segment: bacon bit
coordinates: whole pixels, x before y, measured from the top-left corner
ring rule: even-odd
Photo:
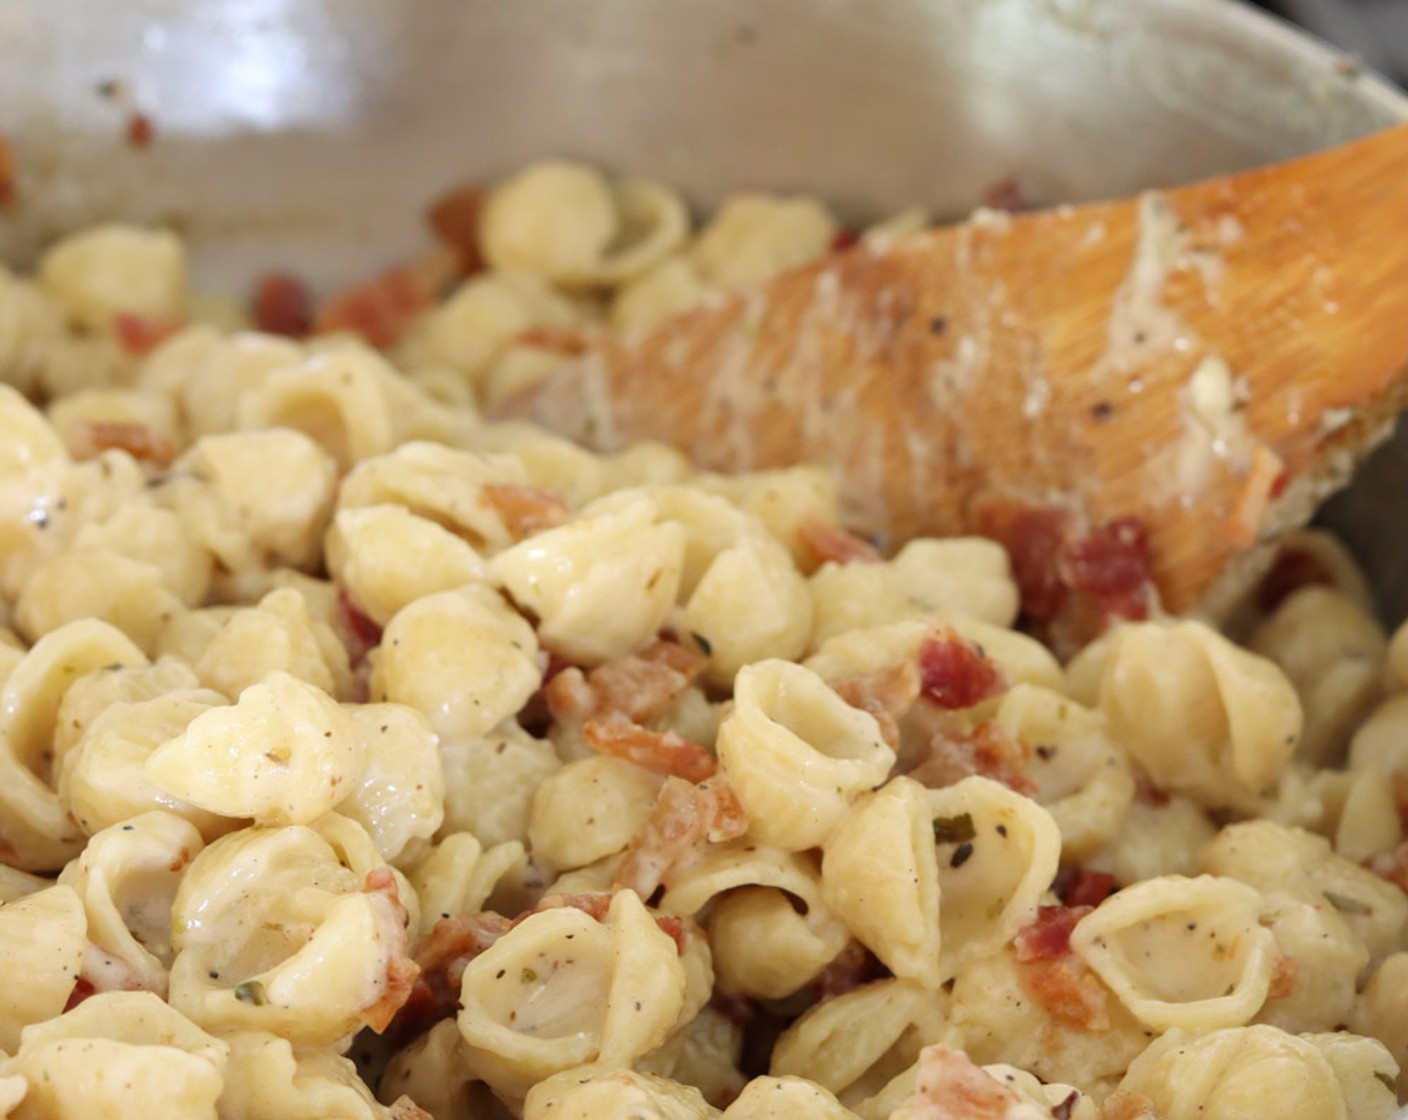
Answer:
[[[556,894],[545,896],[532,911],[521,915],[513,921],[514,927],[532,914],[554,909],[569,908],[578,909],[600,923],[606,921],[614,895],[606,892],[590,892],[592,893]],[[675,942],[679,955],[684,954],[690,934],[690,927],[682,916],[665,914],[655,916],[657,927]]]
[[[257,279],[251,303],[252,318],[256,328],[263,332],[298,339],[307,335],[312,321],[312,297],[307,285],[300,279],[292,274],[276,271],[263,274]]]
[[[138,149],[145,149],[153,142],[155,134],[153,122],[147,114],[139,111],[133,111],[129,116],[126,124],[125,137],[129,146]]]
[[[708,660],[694,650],[668,639],[661,639],[644,649],[603,664],[586,674],[574,667],[567,668],[547,681],[545,693],[553,718],[565,723],[577,723],[591,718],[620,716],[636,724],[646,724],[662,718],[680,695],[702,675]]]
[[[1061,582],[1057,566],[1053,561],[1066,542],[1070,517],[1067,512],[1059,509],[1014,504],[990,505],[978,513],[978,524],[983,534],[999,541],[1008,551],[1014,579],[1018,586],[1023,611],[1032,618],[1043,620],[1053,617],[1064,601],[1068,590]]]
[[[1148,776],[1141,773],[1135,773],[1135,799],[1141,804],[1155,808],[1161,808],[1166,806],[1172,801],[1172,795],[1161,787],[1157,786]]]
[[[740,1027],[747,1026],[757,1014],[757,1007],[752,999],[741,995],[726,993],[716,988],[711,996],[708,1006],[718,1013],[735,1026]]]
[[[1092,906],[1039,906],[1036,918],[1018,931],[1014,938],[1014,951],[1018,961],[1023,963],[1059,959],[1070,954],[1070,934],[1080,919],[1093,910]]]
[[[855,247],[861,240],[861,233],[855,229],[843,227],[836,232],[830,243],[830,252],[835,253],[844,252]]]
[[[1,132],[0,135],[0,211],[15,203],[17,195],[17,167],[13,150]]]
[[[1117,1089],[1104,1099],[1101,1111],[1101,1120],[1162,1120],[1150,1099],[1142,1094],[1130,1090]]]
[[[912,1120],[1004,1120],[1010,1109],[1021,1104],[1021,1098],[977,1065],[965,1053],[935,1044],[920,1051],[914,1095],[908,1103],[906,1114]]]
[[[380,998],[362,1010],[361,1021],[376,1033],[383,1033],[410,998],[421,970],[419,965],[408,955],[406,933],[410,917],[399,899],[397,880],[389,868],[384,866],[369,872],[365,877],[364,890],[376,907],[383,912],[383,933],[390,931],[385,982]]]
[[[370,651],[381,644],[383,633],[382,627],[360,610],[345,587],[339,587],[337,591],[338,627],[343,643],[348,652],[351,665],[355,668],[361,665]]]
[[[483,952],[512,927],[510,920],[495,913],[486,912],[473,914],[464,913],[443,917],[437,921],[418,947],[415,956],[419,971],[410,995],[395,1017],[393,1036],[397,1039],[410,1038],[423,1033],[440,1020],[453,1016],[457,1010],[463,973],[469,961]]]
[[[1363,865],[1375,874],[1393,884],[1408,895],[1408,841],[1404,841],[1397,846],[1374,854],[1364,861]]]
[[[68,439],[69,451],[77,459],[91,459],[109,450],[122,450],[138,461],[160,469],[167,467],[176,458],[177,448],[166,434],[142,424],[122,422],[90,421],[76,425]]]
[[[173,873],[178,873],[190,862],[191,856],[188,848],[182,847],[177,854],[168,864],[168,870]]]
[[[63,1010],[65,1012],[72,1010],[89,997],[96,993],[96,987],[87,977],[80,975],[76,981],[74,987],[65,1004]]]
[[[113,330],[119,345],[132,356],[142,356],[150,352],[166,339],[181,329],[185,325],[183,321],[176,319],[162,319],[128,313],[120,313],[113,318]]]
[[[684,919],[678,916],[670,915],[661,915],[656,918],[657,926],[675,941],[678,954],[682,956],[686,950],[687,936]]]
[[[977,647],[946,629],[926,636],[918,649],[918,664],[921,678],[920,693],[928,700],[948,710],[969,708],[1006,690],[1008,685],[1002,670]]]
[[[467,276],[482,270],[485,264],[479,240],[480,215],[486,198],[486,190],[477,184],[463,184],[442,195],[431,203],[426,213],[426,222],[439,241],[456,251],[461,275]]]
[[[1267,574],[1262,579],[1256,591],[1256,605],[1263,613],[1271,613],[1295,592],[1307,586],[1331,586],[1334,582],[1333,574],[1317,557],[1303,550],[1292,549],[1280,552]]]
[[[1149,548],[1147,530],[1137,518],[1125,517],[1110,521],[1087,536],[1068,543],[1057,556],[1057,571],[1062,583],[1075,590],[1087,592],[1099,602],[1106,613],[1122,619],[1147,619],[1149,607]]]
[[[1064,1099],[1052,1107],[1051,1112],[1052,1120],[1070,1120],[1075,1108],[1079,1104],[1081,1097],[1079,1090],[1073,1089]]]
[[[1058,886],[1058,891],[1066,907],[1079,908],[1092,908],[1097,906],[1112,894],[1115,888],[1114,876],[1106,872],[1077,868],[1064,885],[1064,889]]]
[[[694,785],[680,778],[671,777],[663,784],[651,813],[631,838],[616,873],[614,889],[633,889],[641,899],[648,900],[678,870],[684,867],[709,843],[721,843],[742,836],[747,830],[747,818],[734,792],[724,778],[718,777]]]
[[[1391,778],[1393,795],[1402,831],[1408,835],[1408,772],[1400,769],[1392,771]]]
[[[920,694],[921,678],[918,663],[906,661],[875,672],[849,675],[827,683],[847,704],[867,712],[876,719],[885,742],[892,748],[898,748],[900,742],[899,721],[912,707]]]
[[[561,526],[567,519],[567,507],[565,497],[557,491],[516,484],[491,484],[481,487],[481,493],[503,522],[514,539],[520,541],[545,530]]]
[[[1019,213],[1029,211],[1035,208],[1035,204],[1025,193],[1015,179],[1007,178],[993,184],[985,190],[982,196],[982,205],[989,209],[1001,210],[1010,213]]]
[[[442,291],[459,273],[459,263],[456,254],[449,250],[440,250],[421,259],[392,269],[376,277],[335,294],[320,307],[313,318],[313,333],[347,331],[357,334],[376,349],[386,349],[398,342],[416,317],[433,305]]]
[[[1037,786],[1027,775],[1026,770],[1030,760],[1030,750],[1023,743],[1010,737],[991,721],[983,721],[967,735],[955,736],[940,732],[931,739],[927,756],[907,775],[930,789],[944,788],[976,773],[1000,782],[1016,792],[1032,797],[1037,791]]]
[[[840,527],[815,518],[806,518],[798,525],[797,534],[798,542],[809,556],[813,558],[813,568],[828,562],[843,564],[855,562],[866,563],[882,562],[883,558],[879,551],[869,541]]]
[[[890,975],[888,970],[861,942],[851,939],[838,954],[808,985],[808,989],[816,1001],[849,992],[870,982]]]
[[[1018,971],[1019,980],[1035,1002],[1060,1022],[1075,1029],[1102,1032],[1110,1029],[1107,991],[1096,976],[1080,961],[1074,958],[1056,960],[1038,960],[1020,965]]]
[[[527,328],[516,336],[515,343],[519,345],[557,352],[569,357],[578,357],[587,352],[589,348],[589,334],[581,329],[553,327],[541,325]]]
[[[1268,998],[1285,998],[1293,992],[1298,973],[1298,962],[1293,956],[1281,954],[1274,960],[1268,992]]]
[[[429,1112],[423,1109],[407,1095],[401,1095],[387,1107],[391,1120],[435,1120],[434,1116]]]
[[[718,762],[709,751],[672,730],[656,731],[644,728],[620,715],[588,719],[582,729],[583,738],[590,747],[600,753],[624,759],[653,773],[676,776],[697,783],[715,775]]]
[[[1223,522],[1223,535],[1238,547],[1249,547],[1256,542],[1265,511],[1272,499],[1272,493],[1284,471],[1285,462],[1265,445],[1259,444],[1254,450],[1248,474],[1231,511]]]

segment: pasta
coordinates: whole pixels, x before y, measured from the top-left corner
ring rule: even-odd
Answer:
[[[859,252],[928,221],[917,211],[853,234],[817,199],[739,193],[698,229],[672,188],[561,159],[534,165],[438,214],[436,253],[328,301],[307,336],[263,334],[188,286],[185,246],[172,232],[111,225],[63,238],[28,279],[0,269],[0,1117],[252,1120],[1244,1120],[1386,1120],[1408,1091],[1408,627],[1385,633],[1354,559],[1327,533],[1288,533],[1271,577],[1218,627],[1188,618],[1095,619],[1101,632],[1065,663],[1031,632],[1033,563],[986,539],[914,539],[887,556],[844,527],[834,479],[816,466],[777,466],[728,477],[697,471],[680,450],[649,443],[599,455],[524,423],[492,423],[477,411],[538,378],[608,325],[632,328],[832,252]]]

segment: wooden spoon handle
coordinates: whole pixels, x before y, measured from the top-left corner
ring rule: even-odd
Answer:
[[[877,247],[860,246],[634,334],[596,337],[589,352],[539,386],[511,410],[605,450],[644,437],[675,442],[704,467],[729,471],[812,461],[834,468],[849,524],[893,543],[916,536],[989,532],[1004,507],[1057,507],[1088,529],[1121,517],[1138,517],[1148,529],[1155,580],[1170,610],[1192,607],[1240,551],[1302,519],[1403,407],[1408,363],[1408,124],[1303,160],[1124,201],[1015,216],[995,215]]]

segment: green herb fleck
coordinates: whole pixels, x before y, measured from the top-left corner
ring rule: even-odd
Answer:
[[[239,984],[234,990],[235,999],[256,1006],[264,1006],[269,1002],[265,989],[262,983],[256,980],[250,980]]]
[[[710,641],[702,635],[697,632],[691,632],[691,636],[696,644],[706,656],[712,656],[712,645]]]
[[[1381,1070],[1375,1070],[1374,1075],[1385,1087],[1396,1095],[1397,1092],[1396,1081],[1393,1075]]]
[[[934,818],[933,825],[935,844],[961,844],[972,840],[977,835],[971,814],[965,813],[958,816]]]
[[[1368,915],[1372,913],[1372,907],[1361,900],[1336,893],[1326,889],[1323,894],[1335,909],[1342,913],[1357,915]]]
[[[527,984],[535,983],[539,979],[537,972],[531,968],[526,967],[522,969],[520,978],[522,983]]]

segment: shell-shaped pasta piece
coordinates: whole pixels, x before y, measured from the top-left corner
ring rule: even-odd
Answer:
[[[923,1045],[939,1040],[948,997],[907,981],[892,979],[873,982],[822,1002],[809,1009],[783,1032],[773,1049],[769,1073],[775,1077],[802,1077],[847,1100],[852,1094],[847,1091],[863,1081],[877,1068],[884,1069],[898,1061],[895,1073],[912,1063]],[[923,1037],[914,1037],[916,1024],[924,1024]]]
[[[392,704],[346,705],[345,709],[362,760],[360,776],[345,797],[338,802],[338,812],[364,826],[383,859],[395,863],[416,844],[426,842],[438,831],[444,819],[444,778],[438,747],[438,738],[425,716],[408,706]]]
[[[552,490],[562,495],[569,510],[576,511],[613,488],[609,459],[525,422],[505,421],[487,426],[475,434],[471,445],[481,451],[513,454],[526,470],[528,483],[533,486]],[[620,486],[633,486],[638,483],[633,479],[622,479]]]
[[[1401,1099],[1408,1091],[1408,1016],[1403,1015],[1402,1010],[1408,1000],[1408,952],[1397,952],[1386,958],[1372,974],[1364,988],[1349,1020],[1350,1029],[1362,1035],[1373,1037],[1383,1043],[1399,1066],[1396,1083],[1397,1092]]]
[[[1203,808],[1187,798],[1172,795],[1158,801],[1136,798],[1128,808],[1119,831],[1087,865],[1094,869],[1112,873],[1116,882],[1131,883],[1164,875],[1190,875],[1196,873],[1199,851],[1216,835],[1217,829]]]
[[[370,841],[357,825],[344,819],[327,837],[308,827],[252,828],[224,837],[207,847],[189,866],[174,900],[172,936],[176,954],[170,973],[170,1003],[196,1022],[212,1030],[266,1030],[301,1046],[332,1046],[344,1043],[364,1023],[382,1028],[407,995],[414,971],[406,957],[405,911],[399,903],[396,878],[381,869],[359,875],[353,866],[365,861],[342,842],[349,839],[375,854]]]
[[[55,548],[48,533],[50,520],[58,511],[69,463],[68,452],[44,416],[9,385],[0,384],[0,503],[0,590],[10,597],[20,589],[35,558]]]
[[[204,841],[188,820],[155,810],[95,834],[77,859],[62,872],[58,883],[72,887],[81,898],[87,920],[87,938],[98,954],[89,953],[88,979],[101,990],[140,989],[166,996],[167,972],[172,959],[171,934],[171,907],[180,880],[191,860],[203,850]],[[94,959],[102,962],[104,975],[93,975]]]
[[[631,1117],[640,1120],[713,1120],[721,1114],[706,1102],[697,1089],[652,1074],[603,1066],[565,1070],[544,1080],[528,1093],[523,1112],[524,1120],[575,1120],[580,1117]]]
[[[888,565],[877,563],[844,563],[827,562],[808,578],[808,589],[813,608],[813,630],[810,647],[813,653],[855,631],[922,618],[930,612],[905,594]]]
[[[822,891],[829,905],[854,933],[895,975],[935,989],[943,980],[940,968],[940,905],[938,867],[931,811],[926,792],[918,783],[900,776],[858,802],[826,840],[822,864]]]
[[[937,848],[940,892],[941,970],[944,980],[959,974],[970,962],[997,951],[1036,916],[1038,903],[1054,879],[1059,864],[1061,847],[1059,828],[1050,814],[1038,804],[995,781],[974,775],[952,785],[927,792]]]
[[[486,909],[491,895],[502,880],[521,869],[526,864],[526,851],[521,843],[513,840],[486,848],[469,832],[457,832],[446,836],[421,857],[409,870],[408,879],[420,903],[422,914],[418,938],[427,935],[438,920],[460,913],[477,913]],[[609,879],[604,889],[610,890]]]
[[[798,914],[794,899],[775,887],[744,885],[717,901],[708,916],[707,929],[720,991],[756,998],[781,999],[794,994],[815,978],[844,949],[851,936],[845,925],[827,914]]]
[[[179,690],[196,688],[200,684],[189,665],[173,657],[162,657],[150,664],[106,665],[77,679],[65,692],[56,714],[52,743],[55,768],[61,773],[66,755],[83,737],[92,724],[114,706],[151,700]]]
[[[626,329],[647,326],[673,314],[682,313],[708,300],[712,290],[688,256],[670,256],[617,289],[610,308],[610,322],[616,329]]]
[[[46,361],[65,332],[60,312],[51,300],[44,296],[35,282],[17,276],[0,266],[0,381],[26,395],[33,394],[45,369]]]
[[[720,763],[747,814],[752,835],[760,841],[797,851],[819,845],[839,822],[854,799],[883,782],[895,760],[894,751],[885,744],[873,717],[847,704],[813,672],[789,662],[770,660],[747,666],[736,677],[733,709],[719,725],[717,744]]]
[[[1348,769],[1358,771],[1373,771],[1388,775],[1397,770],[1408,770],[1408,695],[1400,693],[1389,697],[1366,719],[1356,729],[1350,743],[1347,760]]]
[[[1404,838],[1404,828],[1391,776],[1365,771],[1351,776],[1345,784],[1345,794],[1335,826],[1333,840],[1335,851],[1348,860],[1361,863],[1375,853],[1396,847]]]
[[[129,314],[160,321],[173,321],[183,316],[186,293],[185,245],[175,233],[114,223],[92,227],[65,237],[49,248],[39,261],[38,278],[43,293],[62,307],[73,324],[97,330],[107,329],[118,314]]]
[[[247,688],[262,683],[271,673],[283,672],[333,696],[346,695],[351,690],[351,673],[346,649],[329,626],[312,620],[304,597],[290,587],[271,590],[253,607],[240,609],[228,617],[193,665],[203,684],[230,697],[238,696]]]
[[[0,1050],[12,1052],[19,1046],[22,1028],[54,1018],[62,1012],[80,974],[84,958],[87,924],[83,903],[76,891],[68,886],[51,886],[0,905],[0,974],[6,978],[0,989]]]
[[[1397,628],[1391,637],[1387,655],[1385,678],[1386,687],[1393,692],[1401,691],[1408,683],[1408,623],[1403,623]]]
[[[149,390],[100,386],[81,388],[50,401],[47,408],[48,419],[72,454],[79,458],[87,458],[99,448],[94,425],[114,424],[144,431],[132,434],[144,434],[152,440],[154,452],[163,444],[173,450],[181,444],[182,432],[179,411],[174,400],[166,394]]]
[[[331,513],[335,481],[334,461],[308,436],[287,429],[204,435],[175,464],[167,483],[154,492],[159,500],[178,514],[195,538],[233,573],[242,568],[285,565],[297,568],[310,567],[318,561],[324,527]]]
[[[203,602],[211,582],[212,562],[210,555],[188,532],[182,520],[170,510],[157,506],[132,502],[121,506],[109,518],[80,525],[69,546],[76,551],[93,551],[113,553],[156,566],[162,574],[162,584],[188,606],[197,606]]]
[[[426,714],[437,733],[446,739],[483,735],[518,711],[541,683],[537,638],[532,627],[493,590],[483,584],[469,584],[462,588],[423,597],[400,611],[384,631],[382,643],[369,657],[372,667],[370,686],[372,699],[406,704]]]
[[[703,473],[694,483],[701,488],[726,498],[745,513],[757,518],[766,529],[788,549],[798,567],[807,570],[814,561],[804,539],[804,527],[810,524],[834,524],[840,519],[835,477],[828,471],[817,466],[801,465],[771,470],[761,470],[728,475]]]
[[[656,505],[645,497],[612,511],[586,515],[565,525],[535,535],[493,558],[491,569],[519,605],[538,619],[538,634],[544,645],[578,664],[594,665],[626,654],[649,641],[659,631],[677,595],[683,558],[684,534],[679,525],[658,521]]]
[[[748,1082],[738,1067],[742,1055],[743,1029],[741,1025],[712,1006],[706,1006],[657,1051],[636,1065],[638,1070],[655,1074],[695,1087],[710,1104],[720,1107],[736,1099]]]
[[[161,809],[190,821],[208,841],[237,826],[228,818],[201,809],[159,788],[146,774],[145,763],[154,750],[182,734],[196,716],[228,704],[225,697],[208,689],[176,688],[156,696],[140,699],[115,701],[93,718],[76,744],[60,756],[56,789],[83,832],[89,836],[152,810]]]
[[[481,1120],[506,1114],[506,1110],[482,1082],[474,1081],[464,1063],[462,1054],[463,1042],[454,1019],[444,1019],[391,1057],[379,1083],[379,1091],[383,1099],[410,1098],[435,1120]]]
[[[1113,735],[1158,785],[1213,807],[1252,807],[1258,794],[1274,781],[1295,749],[1302,725],[1302,708],[1291,683],[1274,663],[1238,648],[1200,622],[1129,624],[1116,631],[1102,683],[1100,704]]]
[[[338,510],[385,504],[398,505],[455,533],[484,555],[493,554],[514,542],[514,536],[498,508],[484,490],[486,486],[505,484],[522,485],[528,481],[522,462],[512,455],[465,451],[417,440],[400,446],[390,453],[362,461],[344,478],[338,494]]]
[[[794,1117],[807,1117],[813,1120],[856,1120],[856,1114],[844,1106],[825,1088],[803,1078],[766,1076],[752,1079],[723,1113],[724,1120],[789,1120]]]
[[[189,1117],[193,1120],[216,1120],[216,1103],[223,1089],[229,1045],[197,1027],[151,992],[108,992],[95,994],[61,1016],[26,1029],[17,1055],[2,1065],[4,1073],[24,1076],[30,1085],[22,1106],[14,1115],[20,1120],[91,1120],[95,1117],[132,1120],[159,1115]]]
[[[278,670],[241,693],[236,705],[214,708],[195,717],[180,735],[155,750],[144,765],[148,778],[167,793],[206,810],[231,818],[250,818],[261,824],[306,824],[323,815],[352,792],[364,769],[364,750],[348,714],[323,691]]]
[[[1107,1000],[1108,1027],[1102,1030],[1075,1028],[1036,997],[1024,979],[1024,969],[1010,949],[978,960],[964,969],[954,981],[948,1029],[977,1064],[1006,1063],[1028,1071],[1047,1082],[1109,1088],[1122,1075],[1131,1060],[1148,1046],[1152,1032],[1132,1017],[1117,999]]]
[[[0,696],[0,815],[4,816],[8,863],[28,871],[57,870],[81,848],[81,833],[52,787],[52,745],[57,710],[68,688],[82,675],[108,665],[145,664],[147,659],[127,637],[108,624],[95,620],[81,620],[66,625],[41,638],[11,673]]]
[[[205,325],[192,325],[172,336],[148,355],[138,374],[139,389],[164,394],[177,403],[191,433],[197,437],[234,429],[241,398],[261,383],[272,371],[298,361],[303,348],[287,339],[265,334],[243,333],[227,336]]]
[[[25,897],[52,885],[51,880],[16,869],[6,864],[0,864],[0,905]]]
[[[916,539],[905,545],[889,564],[896,583],[908,598],[936,611],[966,615],[999,627],[1011,627],[1016,620],[1019,595],[1006,551],[994,542],[979,538]]]
[[[1163,1035],[1132,1063],[1119,1088],[1146,1096],[1160,1115],[1170,1120],[1246,1120],[1274,1116],[1292,1120],[1348,1120],[1344,1095],[1333,1069],[1320,1050],[1312,1043],[1267,1025],[1223,1028],[1199,1035],[1175,1029]]]
[[[730,196],[701,231],[692,248],[692,259],[709,283],[726,289],[753,283],[816,259],[828,252],[838,227],[834,219],[821,203],[804,195],[787,198],[754,193],[743,193]]]
[[[109,623],[130,637],[143,651],[155,654],[163,631],[170,619],[184,609],[180,599],[165,587],[163,572],[157,566],[104,550],[68,552],[38,564],[16,602],[15,618],[19,631],[32,641],[71,622],[95,618]]]
[[[1318,905],[1328,903],[1336,909],[1368,949],[1373,964],[1401,948],[1408,925],[1408,898],[1397,888],[1366,869],[1335,854],[1326,839],[1299,829],[1287,828],[1265,819],[1228,825],[1204,848],[1199,860],[1202,871],[1237,878],[1265,892],[1284,890],[1304,897]]]
[[[486,202],[480,224],[480,239],[486,259],[496,268],[524,270],[567,285],[614,284],[638,274],[681,246],[688,235],[689,219],[683,200],[671,190],[650,182],[629,179],[614,188],[596,169],[582,163],[558,160],[534,163],[497,187]]]
[[[1101,717],[1057,692],[1026,685],[1016,685],[1001,697],[994,720],[1015,741],[1032,746],[1032,757],[1023,772],[1036,784],[1035,799],[1048,809],[1061,831],[1063,859],[1076,862],[1087,860],[1119,832],[1136,791],[1134,777],[1121,749],[1106,735]]]
[[[261,1031],[238,1031],[223,1036],[230,1049],[225,1075],[225,1087],[219,1102],[220,1120],[325,1120],[331,1116],[344,1120],[394,1120],[395,1111],[377,1102],[350,1059],[324,1050],[295,1048],[285,1039]]]
[[[1266,1001],[1277,951],[1274,933],[1259,922],[1264,903],[1258,891],[1236,880],[1211,876],[1189,878],[1170,876],[1127,886],[1080,920],[1071,934],[1071,946],[1140,1021],[1158,1029],[1205,1029],[1246,1025]]]
[[[484,562],[466,541],[439,525],[398,506],[385,504],[342,510],[335,516],[326,538],[327,568],[363,613],[384,627],[403,607],[427,595],[486,580],[488,570]]]
[[[1393,1087],[1399,1064],[1378,1039],[1355,1036],[1343,1031],[1302,1034],[1301,1039],[1314,1045],[1328,1062],[1339,1083],[1345,1099],[1347,1120],[1389,1120],[1398,1113],[1398,1098]]]
[[[511,719],[481,736],[456,737],[441,741],[440,751],[446,782],[444,832],[469,831],[486,844],[527,839],[533,801],[538,786],[562,765],[551,742],[532,737]]]
[[[638,828],[645,822],[653,809],[664,778],[624,760],[609,756],[595,755],[569,763],[545,777],[534,794],[527,839],[535,856],[558,870],[576,869],[623,851]]]
[[[1292,1033],[1332,1029],[1348,1021],[1356,999],[1357,981],[1369,963],[1368,951],[1341,914],[1331,905],[1283,891],[1263,892],[1264,906],[1261,921],[1272,931],[1279,955],[1276,967],[1282,984],[1274,988],[1256,1019]],[[1288,985],[1285,969],[1290,968]]]
[[[687,977],[674,940],[660,929],[633,891],[617,892],[603,922],[569,906],[545,910],[526,918],[465,967],[458,1020],[469,1067],[502,1097],[520,1100],[536,1082],[562,1070],[591,1061],[626,1064],[652,1051],[672,1032],[685,1005]]]
[[[1382,627],[1367,608],[1346,594],[1326,587],[1308,586],[1294,593],[1251,634],[1247,648],[1272,660],[1281,667],[1298,691],[1305,717],[1297,754],[1314,765],[1323,766],[1339,762],[1351,731],[1380,694],[1388,643]]]

